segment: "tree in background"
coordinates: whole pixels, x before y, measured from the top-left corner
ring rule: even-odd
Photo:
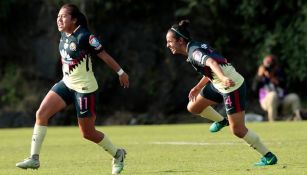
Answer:
[[[200,76],[181,60],[173,57],[166,48],[165,34],[171,24],[181,19],[186,18],[191,19],[193,31],[192,36],[206,41],[229,57],[250,85],[252,79],[263,56],[270,52],[277,55],[286,67],[291,88],[295,90],[302,96],[306,96],[303,90],[307,87],[306,83],[301,83],[306,79],[307,73],[306,60],[307,30],[307,2],[301,0],[287,1],[278,0],[273,2],[261,0],[248,0],[231,2],[226,0],[210,1],[193,0],[165,1],[159,5],[154,1],[147,1],[125,0],[121,1],[75,0],[74,2],[85,12],[94,31],[102,40],[110,54],[114,55],[129,73],[131,80],[131,87],[127,90],[118,90],[119,86],[116,76],[107,76],[113,72],[98,61],[95,71],[103,90],[99,94],[99,103],[109,102],[97,110],[102,122],[114,115],[111,111],[119,111],[132,118],[142,116],[142,123],[177,122],[178,118],[169,116],[186,112],[187,96],[188,91],[196,82],[195,76]],[[25,1],[1,0],[0,5],[0,50],[0,118],[4,118],[9,113],[17,112],[22,117],[33,117],[39,102],[49,89],[50,85],[57,81],[61,76],[57,42],[59,35],[57,31],[55,21],[58,8],[66,1],[54,0],[47,1],[39,0]],[[64,115],[74,116],[74,111],[64,111]]]

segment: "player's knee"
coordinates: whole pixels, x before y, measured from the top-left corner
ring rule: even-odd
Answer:
[[[233,133],[234,135],[240,138],[243,138],[245,134],[245,133],[240,130],[234,130]]]
[[[39,109],[36,111],[36,120],[43,121],[45,121],[44,113],[43,110]]]
[[[193,114],[196,115],[202,112],[202,110],[197,109],[192,103],[188,103],[187,108],[188,111]]]
[[[100,142],[102,139],[102,137],[98,134],[96,133],[98,132],[92,131],[82,131],[82,136],[83,138],[93,142],[96,143]]]
[[[89,132],[82,132],[82,137],[85,139],[92,141],[93,139],[93,134]]]
[[[235,126],[231,128],[233,134],[238,137],[241,138],[242,138],[246,135],[247,131],[247,129],[243,127],[237,127]]]

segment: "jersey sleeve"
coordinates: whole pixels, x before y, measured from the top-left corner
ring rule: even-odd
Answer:
[[[195,64],[202,67],[203,67],[207,66],[205,65],[206,61],[209,57],[205,52],[203,49],[195,49],[192,53],[192,59],[194,63]]]
[[[91,53],[97,54],[104,50],[102,46],[101,42],[95,35],[91,34],[90,36],[89,34],[88,40],[89,48]]]

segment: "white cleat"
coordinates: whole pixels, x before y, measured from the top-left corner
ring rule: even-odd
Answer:
[[[31,169],[38,169],[40,167],[40,163],[39,160],[34,159],[30,157],[31,158],[28,158],[21,162],[17,163],[16,162],[16,167],[18,167],[24,169],[30,168]]]
[[[123,149],[118,149],[117,153],[116,154],[116,158],[113,158],[112,165],[112,174],[120,174],[121,170],[122,171],[124,167],[124,160],[126,155],[126,151]]]

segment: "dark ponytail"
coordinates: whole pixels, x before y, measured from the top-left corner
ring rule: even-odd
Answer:
[[[175,34],[175,38],[179,39],[180,37],[184,39],[184,40],[188,42],[189,41],[191,40],[190,33],[188,30],[188,25],[189,27],[190,21],[188,20],[182,20],[177,24],[175,24],[168,30],[174,33]]]
[[[80,12],[78,17],[77,18],[77,25],[79,25],[87,29],[88,27],[88,23],[86,18],[84,14]]]
[[[85,28],[88,28],[88,23],[86,17],[79,9],[76,5],[72,4],[66,4],[61,7],[61,8],[65,8],[68,9],[69,13],[70,14],[72,18],[77,19],[77,21],[76,25],[79,26],[79,25]]]

